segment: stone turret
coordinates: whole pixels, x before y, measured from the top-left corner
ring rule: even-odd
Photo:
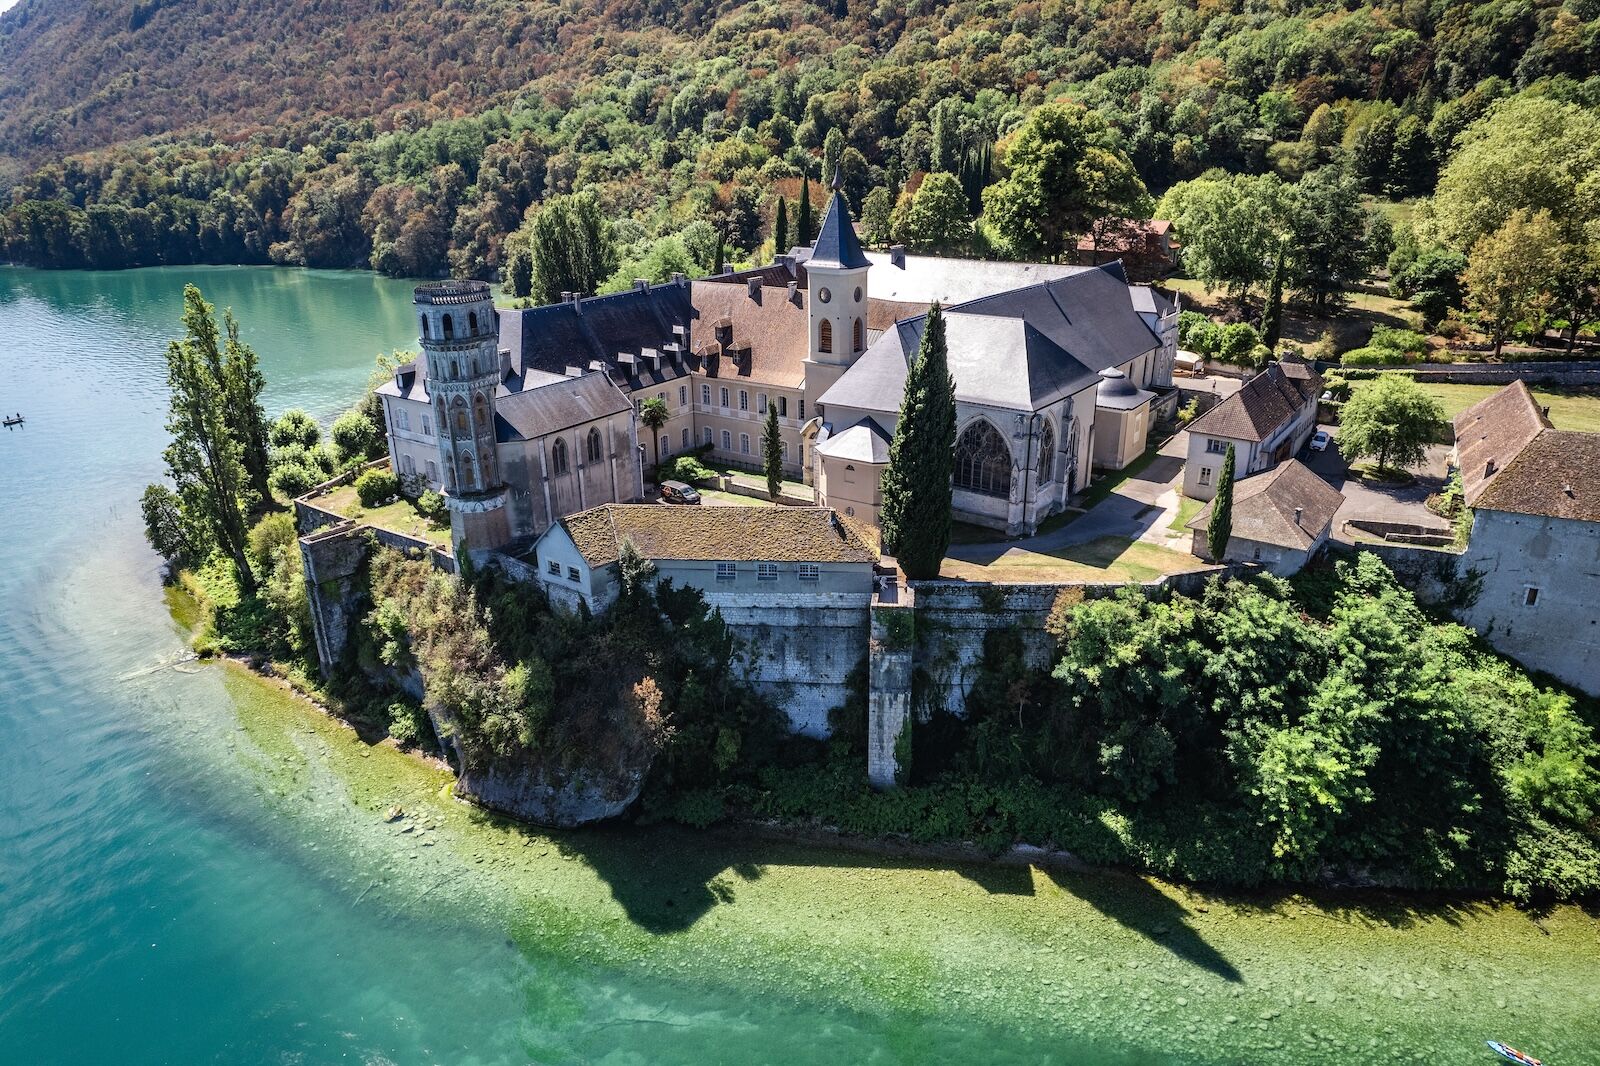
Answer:
[[[463,547],[475,552],[501,547],[511,536],[506,512],[507,492],[498,468],[495,421],[495,395],[504,374],[499,360],[498,319],[489,285],[479,281],[447,281],[418,286],[413,293],[420,326],[419,341],[426,364],[429,401],[433,409],[447,504],[451,513],[453,542],[458,554]]]

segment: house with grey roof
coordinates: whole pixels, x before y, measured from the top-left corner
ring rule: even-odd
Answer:
[[[1196,419],[1188,428],[1188,449],[1183,492],[1190,499],[1209,500],[1214,497],[1229,445],[1234,448],[1236,481],[1269,470],[1300,452],[1316,431],[1316,415],[1323,382],[1308,363],[1291,357],[1270,365],[1247,381],[1238,391]]]
[[[1207,503],[1185,526],[1192,531],[1192,554],[1209,561],[1253,562],[1277,576],[1290,577],[1314,559],[1326,547],[1335,515],[1344,502],[1344,496],[1298,460],[1289,459],[1269,471],[1235,482],[1230,531],[1222,560],[1215,560],[1209,551],[1208,530],[1216,500]]]
[[[1468,545],[1459,562],[1461,573],[1475,577],[1478,593],[1459,615],[1499,650],[1592,694],[1600,694],[1600,433],[1556,430],[1525,384],[1519,381],[1503,388],[1457,416],[1454,423],[1457,461],[1472,522]]]

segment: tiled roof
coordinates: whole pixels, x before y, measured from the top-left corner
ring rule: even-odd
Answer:
[[[1502,388],[1460,413],[1454,421],[1455,445],[1466,504],[1475,507],[1480,496],[1492,481],[1504,471],[1523,449],[1551,425],[1525,383],[1519,380]]]
[[[1269,471],[1235,482],[1230,536],[1243,540],[1303,550],[1312,546],[1327,529],[1344,500],[1343,495],[1298,460],[1291,459]],[[1185,525],[1192,530],[1205,530],[1215,505],[1213,500]],[[1301,513],[1296,521],[1297,507]]]
[[[827,457],[853,462],[881,465],[888,461],[891,438],[889,433],[872,418],[863,418],[841,433],[830,436],[816,446],[817,453]]]
[[[1314,402],[1322,386],[1321,380],[1306,363],[1286,361],[1270,365],[1246,382],[1238,391],[1198,418],[1188,429],[1191,434],[1258,442],[1265,440],[1291,421],[1308,402]]]
[[[697,280],[692,289],[694,316],[690,325],[689,346],[708,377],[732,379],[787,388],[799,388],[804,382],[804,361],[809,351],[809,321],[804,290],[799,290],[791,300],[784,288],[763,286],[752,297],[746,286]],[[723,336],[729,339],[726,348],[721,342]]]
[[[872,563],[877,556],[855,525],[844,522],[829,508],[741,506],[669,506],[658,504],[609,504],[566,516],[559,521],[592,568],[616,562],[623,540],[630,540],[645,558],[654,560],[761,562]]]
[[[1543,429],[1511,458],[1506,466],[1479,488],[1474,508],[1600,523],[1600,433]]]
[[[868,267],[870,263],[863,253],[850,216],[848,206],[842,194],[835,189],[820,225],[819,233],[807,261],[808,266],[854,269]]]
[[[517,440],[530,440],[598,419],[629,411],[633,404],[602,372],[591,372],[575,378],[564,378],[517,393],[495,402],[497,438],[501,443]]]

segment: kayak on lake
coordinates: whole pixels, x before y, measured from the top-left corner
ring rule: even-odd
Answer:
[[[1503,1058],[1523,1066],[1542,1066],[1541,1060],[1532,1057],[1498,1041],[1490,1040],[1486,1042],[1488,1047]]]

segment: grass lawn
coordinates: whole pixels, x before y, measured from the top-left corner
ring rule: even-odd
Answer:
[[[1204,507],[1204,501],[1182,497],[1180,501],[1176,516],[1168,525],[1169,530],[1178,533],[1183,533],[1187,523]]]
[[[1329,318],[1314,317],[1305,307],[1292,303],[1286,307],[1282,339],[1303,345],[1314,344],[1325,330],[1334,331],[1336,345],[1341,351],[1363,346],[1369,341],[1373,326],[1380,325],[1401,328],[1418,328],[1420,318],[1407,301],[1396,299],[1386,294],[1378,284],[1355,286],[1346,293],[1346,307]],[[1161,285],[1183,294],[1184,308],[1215,316],[1223,311],[1226,298],[1223,292],[1209,289],[1194,279],[1166,279]],[[1259,316],[1259,296],[1251,305]]]
[[[451,535],[448,523],[441,527],[435,527],[417,511],[412,502],[403,497],[392,503],[371,509],[362,507],[353,485],[344,485],[313,501],[316,505],[354,520],[395,532],[427,540],[449,548]]]
[[[774,507],[779,505],[767,498],[754,498],[720,490],[696,487],[704,502],[722,505]]]
[[[948,558],[941,565],[941,577],[958,580],[1023,583],[1084,582],[1136,582],[1152,580],[1164,575],[1199,569],[1206,565],[1193,556],[1147,543],[1118,537],[1102,537],[1090,542],[1043,553],[1013,548],[988,565]]]
[[[1533,387],[1531,391],[1538,402],[1549,407],[1551,421],[1557,429],[1580,431],[1600,431],[1600,394],[1571,389]],[[1488,385],[1437,383],[1424,381],[1419,383],[1426,392],[1438,400],[1444,408],[1447,420],[1452,420],[1464,410],[1498,390],[1502,386]],[[1352,382],[1353,387],[1358,388],[1365,382]]]

